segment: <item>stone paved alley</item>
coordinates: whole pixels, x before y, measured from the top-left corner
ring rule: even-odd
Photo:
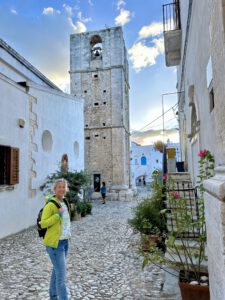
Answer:
[[[108,201],[106,205],[102,205],[100,201],[95,201],[93,207],[93,214],[82,219],[80,221],[72,222],[72,238],[67,266],[68,273],[68,287],[71,300],[103,299],[122,300],[148,300],[159,299],[180,300],[178,293],[178,288],[176,282],[167,290],[167,287],[162,290],[162,286],[165,276],[163,271],[154,266],[149,266],[148,270],[142,271],[141,268],[142,260],[137,253],[138,234],[134,234],[127,224],[127,220],[131,215],[131,209],[135,202],[114,202]],[[27,230],[1,240],[0,241],[0,300],[20,299],[33,300],[49,300],[48,294],[49,276],[51,266],[44,248],[41,241],[37,235],[35,228],[31,228]]]

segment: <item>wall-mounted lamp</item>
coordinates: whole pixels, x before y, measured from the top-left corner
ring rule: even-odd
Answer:
[[[25,120],[23,119],[18,119],[18,124],[20,128],[24,128],[25,126]]]

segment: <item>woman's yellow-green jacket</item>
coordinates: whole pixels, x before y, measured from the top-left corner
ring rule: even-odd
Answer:
[[[44,207],[42,215],[40,224],[42,228],[47,228],[47,230],[43,241],[45,245],[50,247],[57,248],[62,228],[62,215],[59,211],[57,206],[52,202],[49,200],[53,200],[59,204],[60,204],[60,200],[55,197],[57,196],[53,195],[47,195],[45,199],[47,203]],[[70,207],[68,202],[64,197],[64,201],[67,206],[70,217],[71,215]]]

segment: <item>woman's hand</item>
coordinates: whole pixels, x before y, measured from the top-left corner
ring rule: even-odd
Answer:
[[[63,207],[61,207],[60,206],[59,211],[62,215],[64,212],[64,211]]]

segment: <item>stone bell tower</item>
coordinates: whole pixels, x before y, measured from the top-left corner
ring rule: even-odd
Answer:
[[[105,181],[108,189],[110,193],[111,199],[120,199],[127,198],[130,193],[130,152],[129,129],[129,86],[127,52],[124,43],[122,27],[115,27],[102,30],[71,35],[70,40],[70,62],[71,94],[75,95],[84,99],[85,163],[85,170],[92,176],[95,191],[98,192],[100,189],[101,182]]]

